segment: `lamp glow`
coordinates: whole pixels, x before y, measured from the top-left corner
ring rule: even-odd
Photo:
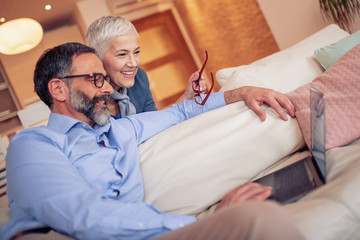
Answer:
[[[25,52],[33,48],[38,45],[41,41],[43,37],[43,30],[41,25],[36,21],[32,19],[28,18],[20,18],[16,19],[3,23],[0,27],[0,52],[7,55],[13,55]]]

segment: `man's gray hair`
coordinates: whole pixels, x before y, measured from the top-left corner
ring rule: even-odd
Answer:
[[[95,49],[98,57],[102,59],[104,53],[109,47],[112,40],[116,37],[120,35],[125,35],[133,32],[139,37],[136,29],[132,23],[128,20],[122,17],[118,16],[105,16],[98,19],[92,23],[89,27],[87,31],[86,38],[87,45]]]

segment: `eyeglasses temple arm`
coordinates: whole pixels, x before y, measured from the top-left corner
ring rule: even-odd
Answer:
[[[212,72],[210,73],[211,75],[212,82],[211,87],[203,101],[199,104],[201,105],[204,105],[206,102],[208,98],[209,97],[212,90],[214,86],[214,82],[213,73]]]
[[[192,83],[197,82],[199,86],[199,82],[201,78],[201,76],[202,74],[208,59],[208,55],[207,50],[205,50],[206,56],[205,61],[202,67],[199,72],[199,76],[197,80],[193,81],[194,82]],[[193,91],[199,94],[200,92],[200,90],[196,90],[192,84]]]

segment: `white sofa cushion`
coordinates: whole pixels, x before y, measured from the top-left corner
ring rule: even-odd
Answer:
[[[322,73],[323,69],[314,56],[314,52],[316,49],[333,43],[350,35],[336,25],[333,24],[328,26],[291,47],[285,50],[276,53],[247,65],[243,65],[235,68],[228,68],[220,70],[216,74],[216,81],[222,86],[220,90],[223,91],[246,85],[257,86],[261,86],[274,89],[281,92],[288,92],[310,82],[316,77]]]
[[[212,111],[189,120],[170,128],[145,142],[139,148],[141,166],[145,189],[145,201],[153,205],[162,211],[185,214],[197,214],[205,209],[210,205],[220,200],[226,193],[257,175],[266,168],[304,146],[301,130],[296,120],[282,121],[272,109],[266,107],[267,118],[264,123],[242,103],[236,103]]]

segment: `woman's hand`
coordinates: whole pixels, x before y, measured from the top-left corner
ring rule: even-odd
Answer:
[[[185,91],[181,96],[176,102],[176,103],[180,103],[185,100],[190,100],[194,99],[195,93],[193,89],[200,91],[200,93],[205,93],[207,89],[206,82],[204,78],[204,77],[203,73],[200,79],[199,78],[199,71],[195,72],[190,76],[186,89],[185,90]]]

